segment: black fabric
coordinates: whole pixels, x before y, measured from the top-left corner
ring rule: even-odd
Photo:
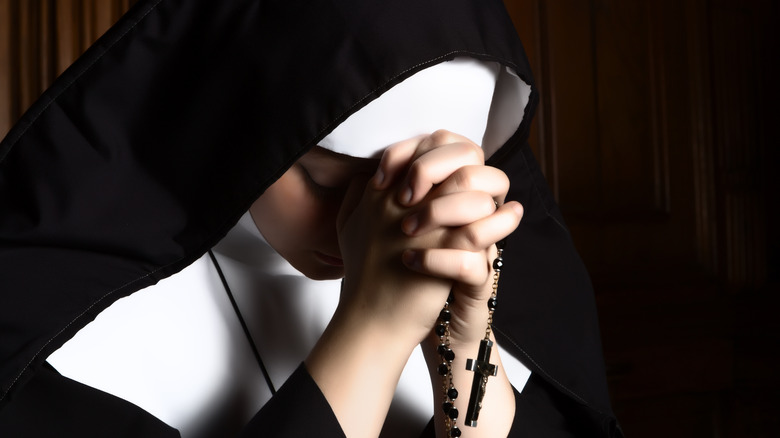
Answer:
[[[242,437],[267,436],[290,438],[308,436],[343,437],[344,435],[333,412],[317,386],[302,364],[282,387],[276,396],[260,410],[243,432]],[[591,422],[585,407],[563,394],[539,375],[532,375],[520,394],[515,390],[516,416],[509,436],[513,438],[578,438],[603,436],[601,425]],[[431,420],[419,437],[423,438],[435,438],[435,426]]]
[[[19,401],[46,358],[114,301],[185,268],[221,239],[260,194],[303,154],[342,121],[394,85],[422,69],[457,56],[470,56],[507,65],[533,88],[533,81],[520,43],[500,0],[395,0],[387,3],[362,0],[267,1],[247,0],[142,0],[52,85],[0,144],[0,410]],[[509,267],[502,279],[496,325],[499,342],[581,409],[585,418],[605,436],[617,433],[607,394],[591,286],[550,194],[525,142],[537,99],[535,86],[524,118],[515,135],[490,161],[508,172],[513,183],[509,196],[525,205],[525,219],[507,244],[506,263]]]
[[[324,396],[302,364],[272,398],[249,423],[242,434],[243,438],[266,436],[285,438],[320,436],[337,438],[345,436],[339,425],[338,421]]]
[[[574,247],[560,212],[528,145],[515,148],[504,148],[512,153],[498,165],[511,177],[511,186],[507,198],[519,200],[524,205],[524,216],[517,230],[508,238],[504,255],[505,266],[499,286],[499,304],[495,316],[494,329],[498,343],[522,361],[533,373],[541,375],[554,387],[582,406],[587,406],[592,421],[608,436],[622,436],[610,408],[600,340],[595,302],[588,274]]]
[[[516,415],[509,436],[513,438],[533,438],[537,437],[554,438],[574,438],[599,437],[604,436],[604,425],[592,422],[590,416],[585,407],[563,394],[538,374],[532,374],[521,394],[516,393]],[[609,432],[614,436],[620,432],[616,429]]]
[[[515,418],[509,434],[509,438],[579,438],[604,436],[600,425],[592,423],[584,406],[567,397],[538,375],[532,374],[520,393],[514,387],[515,403]],[[435,425],[432,418],[420,436],[422,438],[435,438]]]
[[[140,437],[159,438],[176,438],[181,437],[177,431],[135,405],[62,376],[49,366],[44,364],[19,395],[9,405],[0,411],[0,436],[12,438],[40,438],[44,437],[77,438],[136,438]]]

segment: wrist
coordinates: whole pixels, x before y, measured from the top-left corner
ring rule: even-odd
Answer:
[[[334,318],[339,317],[353,325],[369,325],[379,327],[386,337],[390,333],[394,341],[413,349],[422,342],[434,326],[442,306],[452,287],[451,281],[410,272],[401,266],[396,266],[397,270],[390,270],[388,274],[379,279],[353,278],[345,278],[338,308]]]
[[[434,419],[437,431],[437,437],[448,437],[445,427],[447,417],[442,408],[444,402],[451,402],[458,411],[457,427],[463,432],[463,436],[476,437],[488,437],[507,436],[513,422],[515,411],[514,392],[505,372],[494,337],[490,336],[493,346],[487,362],[496,366],[497,372],[495,376],[489,377],[479,415],[477,427],[468,427],[467,414],[475,373],[467,368],[468,359],[477,360],[481,340],[479,341],[450,346],[455,355],[451,363],[451,387],[457,389],[457,399],[450,400],[443,389],[443,377],[436,372],[442,360],[436,349],[439,343],[438,336],[427,337],[422,346],[430,373],[431,381],[434,392]]]
[[[330,323],[305,362],[307,369],[327,400],[347,436],[378,436],[385,418],[402,371],[415,346],[414,342],[394,336],[378,322],[346,311],[340,306]]]

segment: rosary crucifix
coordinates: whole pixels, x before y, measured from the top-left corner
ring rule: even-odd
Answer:
[[[467,408],[465,424],[472,427],[476,427],[479,414],[482,407],[482,403],[485,393],[488,377],[497,375],[498,370],[497,366],[489,362],[493,343],[490,339],[493,317],[497,302],[496,298],[497,292],[498,281],[503,265],[503,253],[504,241],[497,243],[497,256],[493,263],[494,275],[493,288],[491,297],[488,301],[489,317],[485,337],[480,343],[478,354],[476,359],[468,359],[466,363],[466,369],[475,372],[473,379],[469,402]]]
[[[496,376],[498,369],[496,365],[489,363],[490,356],[493,342],[488,339],[483,339],[480,343],[477,359],[468,359],[466,363],[466,369],[475,372],[473,380],[470,397],[467,409],[465,424],[472,427],[476,427],[478,418],[485,392],[486,385],[489,376]]]
[[[497,242],[497,256],[493,263],[493,281],[491,297],[487,301],[488,315],[485,336],[480,342],[477,358],[467,360],[466,369],[475,372],[469,402],[467,408],[465,424],[471,427],[476,427],[479,414],[485,393],[488,377],[497,375],[498,370],[497,366],[489,362],[493,343],[490,339],[492,330],[493,316],[497,303],[497,294],[498,282],[503,263],[503,253],[504,241]],[[444,423],[448,437],[455,438],[460,437],[462,432],[457,426],[458,410],[453,404],[459,395],[452,382],[452,365],[455,355],[450,347],[449,334],[449,325],[451,317],[450,305],[454,300],[454,296],[450,294],[440,314],[435,332],[440,337],[440,343],[437,350],[441,356],[442,361],[437,370],[442,377],[443,402],[442,409],[445,416]]]

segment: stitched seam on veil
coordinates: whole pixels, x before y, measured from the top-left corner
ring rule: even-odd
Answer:
[[[359,99],[316,134],[307,144],[311,144],[325,132],[331,129],[334,124],[340,123],[341,118],[351,113],[372,96],[389,85],[424,66],[438,63],[446,59],[460,54],[498,62],[512,68],[517,72],[519,68],[513,63],[501,58],[484,53],[473,52],[464,50],[455,50],[409,67],[394,76]],[[49,338],[22,368],[16,376],[10,383],[7,390],[0,397],[0,401],[4,400],[24,373],[48,346],[66,330],[101,302],[118,291],[127,287],[173,265],[177,264],[188,257],[184,256],[175,261],[128,282],[108,292],[96,300],[64,326],[53,336]],[[157,0],[153,5],[139,17],[137,21],[108,45],[104,51],[77,73],[73,79],[65,84],[59,92],[39,111],[33,116],[32,120],[24,130],[19,133],[17,137],[9,147],[8,152],[12,149],[41,115],[66,91],[99,61],[105,55],[133,29],[151,13],[163,0]],[[1,163],[4,157],[0,157]]]
[[[127,287],[137,282],[145,279],[164,269],[165,269],[180,262],[186,257],[182,257],[175,261],[128,282],[108,292],[96,300],[64,326],[53,336],[49,338],[24,366],[12,381],[11,381],[7,391],[0,396],[1,402],[11,390],[22,375],[40,355],[52,341],[58,337],[71,326],[101,302],[118,291]]]
[[[62,88],[56,95],[52,96],[50,100],[33,116],[29,124],[18,134],[16,138],[8,147],[7,152],[9,154],[11,150],[34,124],[37,120],[55,101],[86,73],[132,30],[152,12],[163,0],[157,0],[130,26],[120,35],[114,40],[98,55],[69,81]],[[98,304],[105,299],[119,290],[125,288],[134,283],[142,280],[170,266],[180,262],[185,257],[182,257],[174,262],[159,268],[124,284],[108,292],[96,300],[79,314],[64,326],[53,336],[48,339],[44,344],[22,368],[16,376],[10,383],[7,390],[2,394],[0,394],[0,401],[4,400],[11,391],[22,375],[54,339],[58,337],[66,330]],[[0,163],[6,157],[4,155],[0,157]]]

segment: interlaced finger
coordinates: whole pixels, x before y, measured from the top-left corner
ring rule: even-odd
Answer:
[[[523,211],[521,204],[515,201],[510,201],[498,208],[494,213],[487,217],[455,229],[449,230],[443,243],[444,247],[449,248],[473,251],[482,250],[505,238],[515,230],[519,224],[522,217]]]
[[[481,148],[470,142],[460,142],[449,144],[429,151],[413,159],[399,191],[399,201],[404,205],[413,205],[422,200],[434,186],[443,182],[460,168],[467,166],[484,165],[484,157]]]
[[[406,250],[403,254],[403,263],[412,270],[432,276],[447,279],[475,287],[485,284],[490,274],[490,270],[485,251],[474,252],[462,250],[437,248],[432,249]]]
[[[382,190],[388,188],[404,171],[414,157],[416,151],[420,145],[427,136],[419,136],[396,143],[388,147],[384,152],[380,160],[376,173],[373,178],[373,183],[376,189]]]
[[[405,218],[402,223],[402,230],[410,236],[423,234],[438,227],[458,227],[467,225],[493,214],[496,209],[496,205],[491,194],[477,191],[468,191],[466,192],[457,192],[434,198],[419,210]]]
[[[494,167],[483,165],[471,165],[460,167],[431,192],[431,196],[442,196],[459,192],[473,191],[486,192],[496,200],[503,201],[509,188],[509,179],[503,171]]]

